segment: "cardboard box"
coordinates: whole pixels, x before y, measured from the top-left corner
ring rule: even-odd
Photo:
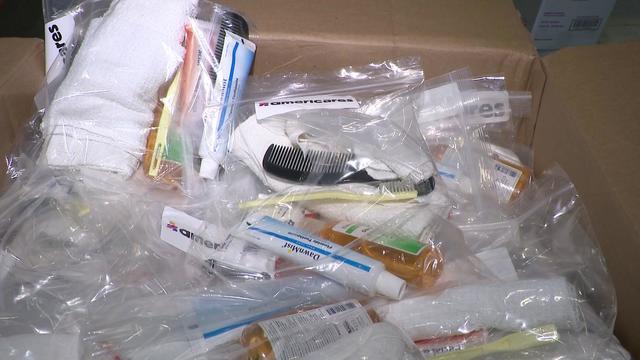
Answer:
[[[434,0],[405,3],[388,0],[315,1],[311,0],[273,0],[257,2],[250,0],[229,0],[225,3],[245,13],[253,22],[252,35],[258,46],[254,73],[327,70],[349,65],[357,65],[408,55],[422,56],[428,78],[468,65],[476,73],[502,73],[508,76],[510,89],[533,91],[540,106],[540,118],[523,124],[520,134],[521,141],[534,144],[536,172],[557,160],[570,175],[587,205],[595,231],[601,244],[617,289],[619,310],[616,333],[630,351],[640,357],[640,344],[635,327],[640,321],[640,313],[636,305],[640,300],[640,283],[632,278],[639,266],[634,254],[640,253],[640,188],[637,181],[640,150],[637,139],[640,135],[638,116],[640,109],[637,95],[640,91],[640,44],[586,47],[562,50],[542,61],[538,56],[528,33],[522,25],[511,0]],[[0,124],[11,127],[27,119],[32,110],[31,101],[42,80],[44,61],[41,41],[0,39],[3,49],[13,49],[0,55]],[[16,136],[16,132],[2,131],[2,145]]]
[[[22,132],[24,123],[31,118],[35,111],[34,100],[35,93],[43,86],[44,76],[44,44],[41,39],[0,38],[0,48],[4,50],[0,52],[0,153],[3,157],[0,161],[0,170],[4,175],[7,164],[4,160],[5,156],[12,148],[17,140],[22,138]],[[5,187],[6,177],[2,176],[0,180],[0,191]]]
[[[540,50],[552,50],[570,46],[593,44],[597,43],[608,18],[617,0],[513,0],[521,14],[526,27],[530,30],[536,47]]]
[[[640,356],[640,338],[637,333],[640,320],[640,282],[635,277],[640,268],[636,257],[640,252],[640,168],[640,100],[640,41],[623,44],[599,45],[563,49],[545,58],[544,63],[547,79],[535,133],[534,144],[535,168],[539,172],[557,161],[569,175],[586,204],[595,233],[607,261],[607,266],[616,288],[619,312],[616,324],[616,334],[622,342],[636,357]]]

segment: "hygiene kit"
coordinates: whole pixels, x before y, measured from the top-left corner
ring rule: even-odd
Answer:
[[[569,359],[631,359],[612,333],[616,314],[615,292],[580,198],[567,176],[557,167],[534,178],[530,150],[515,140],[519,120],[532,115],[531,93],[507,89],[504,76],[475,74],[464,68],[445,74],[425,74],[419,58],[408,57],[346,67],[327,72],[251,74],[253,61],[260,49],[251,41],[256,31],[248,15],[205,0],[85,0],[63,5],[53,0],[44,0],[46,27],[61,35],[47,42],[47,83],[35,100],[39,110],[28,124],[30,136],[11,157],[12,186],[0,199],[0,359],[167,359],[358,360]]]

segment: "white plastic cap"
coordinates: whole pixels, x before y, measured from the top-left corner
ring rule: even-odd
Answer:
[[[213,159],[207,158],[203,158],[201,162],[200,171],[200,176],[208,179],[215,180],[218,174],[219,162]]]
[[[402,279],[386,271],[382,271],[378,277],[376,281],[376,291],[380,294],[396,300],[400,300],[403,296],[406,289],[406,282]]]

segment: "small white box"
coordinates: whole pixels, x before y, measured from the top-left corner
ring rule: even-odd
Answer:
[[[532,33],[535,45],[540,50],[551,50],[569,46],[592,44],[597,43],[606,22],[617,0],[516,0],[515,2],[520,11],[525,23]]]

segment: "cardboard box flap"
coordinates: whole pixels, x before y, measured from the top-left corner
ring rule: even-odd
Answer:
[[[416,1],[409,4],[403,1],[385,0],[358,0],[352,1],[330,0],[319,1],[307,0],[273,0],[266,3],[249,0],[226,0],[225,4],[247,15],[255,24],[256,37],[263,40],[311,41],[361,45],[376,45],[433,48],[487,48],[531,55],[537,54],[532,43],[527,41],[529,34],[520,22],[518,14],[510,0],[488,0],[471,2],[464,0],[442,0]]]
[[[0,52],[0,154],[3,158],[0,161],[0,173],[4,176],[0,176],[0,189],[4,187],[5,179],[6,163],[3,159],[12,148],[16,141],[20,139],[25,121],[30,118],[35,110],[33,103],[33,97],[43,84],[44,78],[44,44],[42,40],[38,39],[0,38],[0,48],[8,50]]]
[[[640,181],[638,181],[640,160],[640,106],[639,96],[640,92],[640,42],[601,46],[581,47],[560,51],[545,58],[544,62],[548,78],[562,98],[554,99],[558,105],[570,109],[567,114],[575,124],[576,135],[584,138],[598,166],[607,180],[608,185],[613,188],[624,210],[632,218],[640,220]],[[636,228],[640,233],[640,222],[636,222]]]
[[[567,172],[585,203],[597,238],[607,262],[608,269],[615,285],[618,302],[618,315],[616,323],[616,334],[626,348],[637,356],[640,352],[640,340],[637,335],[637,325],[640,321],[640,282],[628,278],[637,272],[637,255],[640,251],[640,181],[640,141],[640,102],[637,97],[640,92],[640,42],[580,47],[563,49],[543,59],[547,78],[534,137],[535,168],[538,173],[556,162]]]

